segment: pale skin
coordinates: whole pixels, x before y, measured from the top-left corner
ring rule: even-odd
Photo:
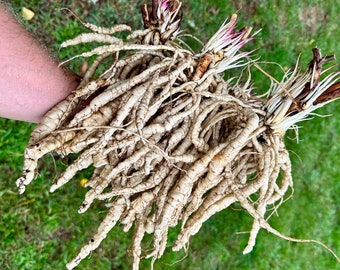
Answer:
[[[73,90],[77,87],[78,83],[77,78],[74,74],[59,67],[57,62],[34,40],[22,25],[20,25],[10,12],[8,12],[4,6],[0,4],[0,60],[0,117],[36,123],[40,121],[45,113],[55,105],[64,99]]]

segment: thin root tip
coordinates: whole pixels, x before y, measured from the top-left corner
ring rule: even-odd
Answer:
[[[72,263],[68,263],[67,265],[66,263],[66,268],[69,270],[71,270],[75,268],[74,264]]]
[[[253,247],[247,247],[243,250],[242,254],[243,252],[243,255],[249,254],[253,249]]]
[[[16,181],[16,185],[18,189],[18,192],[20,195],[24,193],[25,191],[26,185],[23,183],[27,180],[26,179],[25,177],[21,177]]]
[[[182,247],[178,245],[174,245],[172,248],[172,249],[174,252],[178,252]]]
[[[25,187],[26,186],[22,185],[18,187],[18,191],[19,195],[22,195],[25,191]]]
[[[51,186],[49,191],[51,192],[49,193],[53,193],[58,187],[57,187],[54,185]]]

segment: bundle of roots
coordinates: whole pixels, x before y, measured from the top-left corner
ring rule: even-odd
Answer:
[[[238,51],[254,36],[249,28],[236,29],[237,15],[232,15],[202,49],[201,53],[196,53],[184,46],[180,38],[181,4],[178,0],[154,0],[151,7],[142,6],[144,29],[133,31],[128,25],[117,25],[110,29],[100,27],[87,23],[82,24],[93,32],[82,34],[61,44],[61,48],[89,42],[102,45],[74,57],[96,57],[77,89],[59,104],[50,110],[32,133],[25,155],[23,176],[16,181],[21,194],[34,178],[38,160],[50,152],[63,156],[78,153],[77,158],[52,185],[51,192],[66,184],[81,170],[92,168],[92,177],[86,184],[88,190],[78,212],[84,213],[95,200],[107,201],[108,211],[97,232],[68,265],[68,269],[73,269],[98,246],[116,224],[120,223],[125,231],[134,230],[132,247],[133,269],[138,269],[140,259],[152,257],[152,263],[163,254],[166,247],[169,228],[180,224],[180,232],[172,247],[175,252],[185,247],[191,236],[197,233],[204,222],[217,212],[229,207],[234,203],[239,203],[254,219],[245,253],[252,251],[258,233],[261,228],[289,240],[300,241],[282,235],[268,224],[266,214],[268,207],[277,209],[292,184],[290,158],[283,141],[284,132],[318,108],[340,96],[339,72],[331,72],[323,77],[322,65],[334,57],[322,57],[319,49],[315,48],[313,58],[306,70],[302,71],[298,64],[292,71],[287,71],[281,82],[272,78],[271,86],[266,95],[258,96],[253,93],[249,72],[246,79],[226,79],[221,75],[225,70],[256,65],[256,61],[250,59],[250,53]],[[143,254],[142,241],[145,234],[153,234],[153,246],[151,252]],[[97,74],[98,66],[103,71]]]

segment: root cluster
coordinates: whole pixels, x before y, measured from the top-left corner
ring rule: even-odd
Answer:
[[[68,265],[68,269],[73,269],[98,246],[112,228],[119,222],[125,231],[134,230],[132,246],[133,268],[138,269],[140,259],[144,257],[160,258],[166,249],[168,229],[180,224],[181,230],[172,247],[174,251],[180,250],[211,216],[235,203],[239,203],[254,219],[245,253],[252,251],[258,231],[262,228],[279,235],[267,222],[265,217],[268,207],[278,207],[287,191],[292,184],[290,159],[282,138],[283,132],[293,124],[291,118],[305,112],[305,98],[318,87],[319,81],[315,82],[315,73],[321,74],[321,65],[314,56],[311,67],[303,74],[296,70],[279,82],[274,81],[268,98],[264,99],[254,95],[249,80],[224,80],[220,73],[224,70],[249,64],[248,53],[237,52],[249,39],[250,29],[234,30],[237,18],[234,14],[198,54],[182,47],[174,40],[177,36],[181,19],[180,1],[154,1],[150,10],[144,5],[142,11],[145,29],[133,31],[126,24],[107,29],[84,23],[92,32],[84,34],[63,43],[61,47],[71,46],[87,42],[95,42],[104,44],[75,57],[96,57],[78,88],[48,113],[32,133],[29,144],[25,150],[24,174],[17,182],[21,194],[34,178],[38,160],[50,152],[65,156],[74,153],[78,154],[77,158],[52,185],[51,192],[66,184],[80,171],[89,168],[93,169],[92,177],[86,184],[88,190],[78,213],[83,213],[97,200],[108,202],[108,211],[97,232]],[[153,246],[151,252],[145,253],[141,243],[145,234],[153,234]],[[323,84],[326,89],[335,82],[338,73]],[[122,34],[113,36],[118,32],[128,32],[127,38],[119,38]],[[103,72],[96,76],[98,66],[105,67]],[[302,77],[299,90],[296,83]],[[311,90],[307,93],[306,84]]]

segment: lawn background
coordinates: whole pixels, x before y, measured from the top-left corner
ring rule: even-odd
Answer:
[[[97,204],[85,214],[79,215],[76,211],[82,200],[86,190],[79,185],[79,180],[86,176],[86,172],[53,194],[48,192],[51,183],[61,169],[65,167],[68,161],[50,156],[39,163],[39,176],[28,188],[24,195],[18,196],[14,181],[20,176],[23,159],[22,154],[34,125],[6,119],[0,119],[0,269],[65,269],[64,264],[72,258],[95,231],[105,212],[103,205]],[[247,44],[247,49],[257,48],[254,57],[261,56],[260,62],[278,62],[285,68],[293,67],[300,52],[302,65],[306,66],[311,58],[311,49],[317,45],[325,54],[334,53],[340,56],[339,35],[339,1],[252,1],[192,0],[183,2],[184,18],[183,29],[205,41],[217,30],[226,17],[237,11],[239,15],[239,27],[246,25],[262,30],[251,44]],[[303,122],[299,131],[300,142],[296,143],[294,132],[288,132],[286,139],[293,165],[294,196],[279,208],[278,215],[270,218],[270,224],[285,235],[301,238],[317,239],[328,245],[340,256],[339,204],[340,184],[340,101],[328,105],[317,112],[323,115],[333,115],[326,118],[315,117],[312,121]],[[156,269],[340,269],[340,265],[326,250],[314,244],[296,244],[278,238],[264,231],[260,231],[254,251],[247,255],[241,255],[249,235],[237,233],[249,231],[252,219],[236,206],[215,215],[206,222],[198,234],[191,239],[187,257],[178,262],[185,256],[184,252],[172,253],[169,246],[164,256],[154,265]],[[142,26],[138,8],[146,1],[98,1],[95,6],[84,1],[52,1],[28,0],[24,1],[10,1],[19,19],[21,7],[25,7],[35,11],[35,17],[29,21],[22,21],[26,28],[56,57],[65,59],[79,52],[79,48],[63,49],[59,51],[59,43],[86,30],[68,13],[61,10],[62,6],[71,9],[83,20],[107,27],[116,23],[128,23],[136,28]],[[127,255],[132,233],[124,233],[118,226],[91,256],[80,264],[79,269],[129,269],[132,259]],[[269,81],[254,69],[255,88],[259,91],[267,90]],[[278,65],[262,63],[262,67],[278,79],[283,75]],[[150,259],[142,262],[141,269],[149,269]],[[82,63],[76,61],[71,67],[78,72]],[[55,169],[54,159],[58,165]],[[172,233],[171,240],[176,236]]]

